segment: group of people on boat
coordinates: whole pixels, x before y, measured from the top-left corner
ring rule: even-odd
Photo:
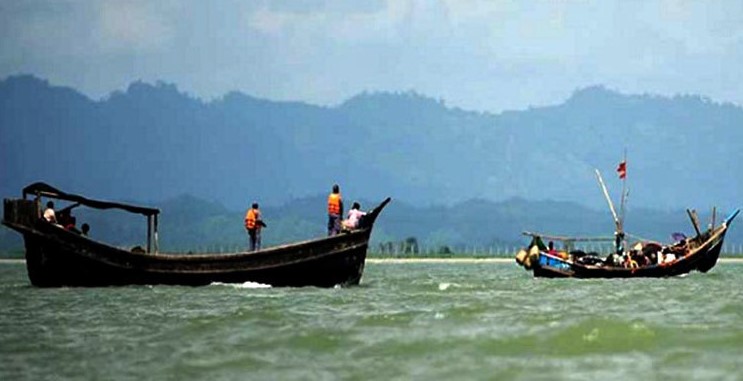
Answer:
[[[334,184],[328,198],[328,223],[327,232],[328,236],[333,236],[345,231],[353,230],[358,228],[362,218],[367,214],[360,210],[361,207],[359,202],[354,202],[347,215],[347,219],[342,219],[344,208],[341,192],[338,184]]]
[[[632,247],[628,252],[620,253],[615,253],[608,256],[604,262],[605,265],[619,266],[627,268],[636,268],[673,262],[677,259],[683,257],[688,251],[688,246],[686,240],[682,240],[676,244],[668,246],[663,245],[653,242],[647,242],[645,243],[639,242]]]
[[[328,219],[327,228],[327,236],[333,236],[345,231],[350,231],[359,228],[362,220],[366,213],[360,210],[361,206],[359,202],[354,202],[345,219],[343,219],[344,206],[339,184],[334,184],[328,197],[327,202]],[[250,208],[246,212],[244,220],[244,225],[248,235],[249,241],[249,251],[255,251],[260,250],[261,246],[261,230],[267,226],[263,220],[258,202],[253,202]]]
[[[43,219],[48,222],[54,224],[72,232],[86,236],[89,234],[90,227],[87,223],[83,223],[79,230],[76,224],[76,217],[72,215],[71,210],[80,205],[79,203],[68,206],[56,212],[53,201],[47,201],[46,208],[43,213]]]
[[[623,246],[619,245],[615,251],[603,259],[596,253],[592,252],[587,253],[579,250],[574,250],[569,252],[556,250],[552,241],[548,242],[546,253],[555,257],[566,260],[571,260],[577,263],[585,265],[636,268],[669,263],[685,255],[688,251],[687,240],[682,240],[674,245],[666,246],[653,242],[639,242],[633,246],[631,250],[625,252]]]

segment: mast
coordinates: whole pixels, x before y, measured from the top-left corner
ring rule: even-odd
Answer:
[[[617,214],[613,203],[609,195],[606,187],[602,177],[598,169],[594,169],[604,194],[615,222],[615,252],[619,255],[623,255],[626,246],[626,242],[625,235],[623,229],[623,222]],[[624,193],[622,199],[622,214],[624,207]],[[622,168],[620,164],[620,169]]]
[[[624,151],[624,156],[622,161],[618,170],[621,169],[619,173],[620,178],[622,181],[622,189],[620,205],[620,213],[619,220],[622,227],[623,228],[625,218],[627,193],[626,180],[627,174],[626,165],[627,161],[626,154],[626,148]]]
[[[608,204],[614,220],[617,232],[621,232],[621,224],[614,207],[614,205],[608,193],[608,191],[605,185],[602,177],[598,169],[595,169],[595,172],[601,187],[606,200]]]
[[[619,176],[622,181],[622,189],[620,205],[620,222],[619,220],[620,227],[618,236],[622,239],[621,246],[622,248],[626,248],[626,237],[623,230],[626,210],[626,203],[628,190],[626,186],[627,170],[627,153],[625,147],[623,158],[618,168]]]

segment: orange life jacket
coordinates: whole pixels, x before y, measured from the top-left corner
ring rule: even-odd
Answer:
[[[328,213],[334,215],[340,215],[341,211],[341,197],[340,193],[331,193],[328,198]]]
[[[259,210],[251,208],[246,214],[245,219],[245,225],[246,229],[255,229],[257,226],[257,221],[260,217],[260,214]]]

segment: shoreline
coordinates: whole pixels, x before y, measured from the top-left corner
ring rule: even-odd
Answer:
[[[367,263],[383,263],[381,264],[390,263],[481,263],[516,264],[515,259],[513,258],[367,258]],[[717,261],[720,264],[739,263],[743,263],[743,257],[737,257],[735,258],[721,258]]]
[[[432,264],[443,263],[478,263],[515,264],[515,258],[435,258],[367,258],[366,262],[376,264],[394,264],[417,263],[428,263]],[[737,257],[735,258],[720,258],[718,263],[722,264],[737,263],[743,263],[743,257]],[[0,259],[0,264],[25,264],[25,259]]]

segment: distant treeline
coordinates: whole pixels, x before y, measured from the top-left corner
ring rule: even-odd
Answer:
[[[485,255],[490,256],[512,255],[516,249],[529,242],[521,233],[526,230],[573,236],[611,236],[613,225],[608,211],[595,211],[576,204],[544,201],[536,202],[515,199],[499,203],[483,201],[461,203],[450,206],[415,207],[396,199],[383,212],[376,223],[369,250],[376,255],[395,256]],[[189,196],[181,196],[162,203],[160,225],[160,249],[167,252],[227,252],[244,250],[247,246],[247,237],[243,225],[244,211],[230,210],[219,204]],[[276,245],[323,236],[325,232],[326,214],[324,196],[297,199],[279,207],[262,207],[263,215],[268,225],[263,234],[264,246]],[[91,226],[91,238],[126,248],[144,244],[146,239],[146,221],[143,217],[122,212],[94,210],[81,207],[74,209],[78,224],[87,223]],[[671,212],[629,209],[627,215],[626,229],[642,238],[666,242],[675,231],[692,235],[693,229],[684,211]],[[0,251],[22,250],[23,243],[18,234],[3,226],[0,230]],[[726,251],[743,251],[743,224],[736,220],[726,239]],[[363,208],[372,208],[375,202],[361,200]],[[709,214],[700,213],[700,221],[709,221]],[[589,251],[601,249],[590,246]]]

